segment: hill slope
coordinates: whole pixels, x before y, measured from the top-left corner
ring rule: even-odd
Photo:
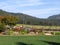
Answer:
[[[37,18],[32,16],[26,15],[28,14],[18,13],[14,13],[8,12],[1,10],[0,11],[0,15],[4,16],[5,15],[12,15],[20,17],[19,18],[19,22],[17,23],[23,24],[36,25],[41,25],[45,26],[43,25],[48,26],[46,25],[53,26],[51,25],[56,26],[60,26],[60,14],[51,16],[46,19]]]
[[[59,19],[60,21],[60,14],[56,14],[58,15],[54,15],[47,18],[49,19]]]
[[[4,16],[5,15],[11,15],[18,16],[20,21],[19,22],[19,23],[24,24],[38,24],[39,21],[37,21],[41,19],[34,17],[33,17],[26,14],[20,13],[14,13],[8,12],[1,10],[0,11],[0,15]]]

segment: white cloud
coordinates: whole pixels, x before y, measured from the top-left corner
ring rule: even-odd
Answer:
[[[26,1],[33,2],[39,2],[39,0],[28,0]]]
[[[38,1],[40,0],[23,0],[25,1],[21,0],[7,0],[4,2],[5,1],[1,2],[0,3],[0,9],[2,9],[8,11],[16,11],[14,10],[19,11],[18,8],[22,8],[27,7],[28,9],[28,6],[36,6],[44,4],[41,2]]]
[[[33,6],[42,5],[44,3],[40,2],[38,1],[40,0],[24,0],[26,1],[20,0],[8,0],[4,2],[0,2],[0,6],[1,5],[4,6],[5,4],[5,7],[8,6],[14,7],[12,6],[22,7],[29,6]],[[8,4],[9,5],[7,5],[7,4]],[[4,5],[3,5],[3,4],[4,4]]]
[[[50,12],[51,11],[55,11],[60,9],[60,8],[44,8],[46,9],[42,9],[30,10],[25,11],[23,12],[28,12],[32,13],[35,12],[39,14],[40,13],[45,13],[43,14]]]
[[[40,17],[41,19],[41,17],[45,17],[45,18],[51,15],[52,15],[60,13],[59,10],[60,12],[60,8],[47,8],[49,9],[44,9],[32,10],[23,11],[23,13],[30,14],[32,16]]]
[[[41,0],[7,0],[7,1],[4,1],[4,2],[2,1],[2,2],[0,2],[0,9],[2,9],[7,11],[10,11],[10,12],[22,12],[33,16],[36,16],[36,17],[42,17],[42,16],[44,17],[45,16],[47,17],[48,15],[52,15],[56,13],[59,13],[60,12],[60,8],[58,8],[60,3],[59,2],[41,2]],[[39,9],[38,8],[36,8],[38,5]],[[42,6],[42,9],[39,7]],[[32,9],[28,7],[32,7]],[[34,7],[37,9],[34,9]],[[53,9],[52,7],[54,7]],[[44,6],[46,6],[44,7]],[[20,9],[22,9],[20,10]],[[50,5],[50,6],[49,5]],[[48,7],[49,6],[49,7]],[[57,6],[58,6],[58,7]],[[28,8],[28,9],[27,9]],[[47,15],[47,16],[46,15]]]
[[[43,5],[45,3],[38,1],[40,0],[28,0],[22,1],[22,4],[19,0],[15,2],[17,3],[16,4],[22,7],[28,6],[32,6]],[[19,3],[18,4],[18,2],[19,2]]]

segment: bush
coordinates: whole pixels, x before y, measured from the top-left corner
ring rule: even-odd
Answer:
[[[9,35],[13,35],[13,31],[14,32],[12,29],[10,32],[9,30]]]
[[[22,35],[23,34],[27,34],[27,30],[21,30]]]
[[[38,33],[41,35],[46,35],[42,32]]]
[[[55,32],[55,35],[60,35],[60,32]]]
[[[0,32],[6,31],[5,30],[5,24],[1,23],[0,24]]]

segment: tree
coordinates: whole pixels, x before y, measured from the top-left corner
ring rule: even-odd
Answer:
[[[20,19],[16,16],[10,15],[5,15],[3,19],[2,18],[2,23],[4,23],[10,25],[15,25],[19,20]]]
[[[1,16],[0,16],[0,21],[5,17]]]
[[[5,31],[5,24],[4,24],[0,22],[0,33],[4,31]]]

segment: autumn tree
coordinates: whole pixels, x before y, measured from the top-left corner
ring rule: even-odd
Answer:
[[[15,25],[19,20],[17,16],[9,15],[5,15],[3,19],[2,18],[2,23],[4,23],[10,25]]]

